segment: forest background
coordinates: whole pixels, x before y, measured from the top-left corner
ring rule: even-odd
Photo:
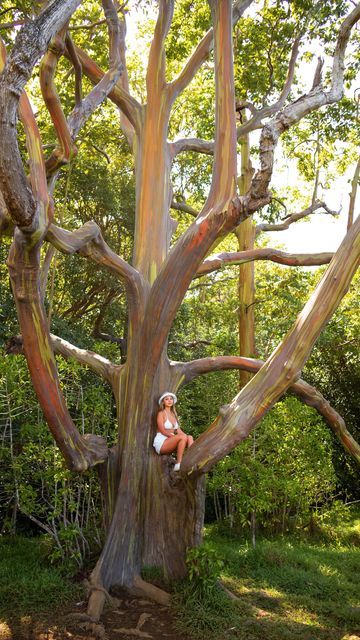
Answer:
[[[221,461],[208,477],[206,518],[242,535],[251,533],[253,544],[259,532],[271,534],[315,529],[346,515],[346,505],[359,501],[358,468],[317,413],[288,393],[242,445]],[[62,458],[48,430],[33,391],[23,356],[13,354],[10,339],[19,332],[5,264],[9,244],[6,238],[1,243],[0,336],[0,526],[2,534],[48,535],[52,542],[51,557],[80,567],[89,553],[101,548],[103,538],[100,492],[94,470],[79,478],[64,468]],[[346,96],[337,104],[308,116],[283,137],[271,203],[258,214],[257,224],[278,225],[291,213],[304,211],[317,201],[327,204],[317,216],[329,216],[334,207],[333,184],[338,175],[351,175],[352,182],[342,182],[346,192],[356,189],[358,179],[359,101],[358,80],[359,57],[356,45],[360,34],[355,31],[346,74]],[[118,126],[117,109],[108,101],[84,126],[77,141],[78,153],[63,170],[55,188],[64,227],[95,220],[108,244],[126,260],[131,260],[135,208],[133,159]],[[49,272],[46,306],[52,333],[120,363],[126,359],[127,310],[124,292],[116,279],[87,262],[55,253]],[[226,267],[194,281],[179,311],[170,335],[169,354],[173,360],[186,360],[224,354],[238,354],[239,277],[237,266]],[[318,388],[342,417],[355,440],[360,441],[359,280],[356,276],[346,297],[316,344],[302,377]],[[254,14],[241,20],[235,30],[235,46],[241,46],[251,64],[251,75],[246,66],[238,64],[235,71],[237,100],[261,106],[260,100],[269,100],[281,91],[288,69],[292,25],[287,20],[286,2],[256,2]],[[255,263],[256,294],[254,304],[256,335],[256,357],[266,360],[292,323],[326,268],[288,267],[265,261]],[[110,389],[99,378],[73,361],[57,357],[58,370],[71,414],[81,433],[87,423],[110,444],[116,440],[115,406]],[[197,379],[180,392],[178,408],[184,430],[197,437],[231,399],[239,384],[239,372],[221,372]],[[206,197],[211,177],[212,157],[191,152],[176,157],[173,173],[174,194],[172,216],[178,223],[175,239],[182,233]],[[179,100],[171,120],[170,133],[213,139],[213,71],[210,59]],[[185,56],[208,27],[209,11],[206,2],[178,2],[172,31],[167,40],[168,71],[176,72],[179,59]],[[334,26],[348,8],[348,2],[324,2],[300,51],[301,68],[306,74],[295,74],[292,92],[300,93],[312,81],[305,69],[313,68],[316,47],[323,47],[326,79],[326,49],[332,45]],[[128,52],[128,71],[133,94],[144,101],[143,88],[144,64],[153,32],[152,3],[141,2],[137,9],[143,14]],[[106,29],[97,3],[83,2],[71,35],[101,62]],[[54,132],[34,79],[29,90],[47,150],[54,149]],[[60,58],[57,83],[63,105],[70,111],[73,98],[73,77],[67,60]],[[18,2],[16,7],[4,0],[0,14],[2,22],[21,21],[31,9],[31,2]],[[216,250],[236,251],[236,235],[226,239]],[[256,133],[250,139],[251,162],[257,166]],[[270,245],[265,231],[256,237],[259,248]],[[284,184],[284,167],[291,168],[291,183]],[[10,42],[14,32],[1,30],[1,35]],[[294,2],[300,15],[307,2]],[[347,214],[350,204],[344,193],[343,208]],[[19,132],[25,158],[25,135]],[[250,112],[239,107],[239,119]],[[301,225],[309,219],[304,216],[295,225]],[[339,229],[339,244],[346,229]]]

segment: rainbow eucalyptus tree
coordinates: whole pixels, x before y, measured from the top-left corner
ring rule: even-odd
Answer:
[[[105,502],[106,542],[91,578],[92,586],[89,611],[94,618],[101,614],[105,591],[116,583],[164,602],[167,595],[140,578],[143,565],[159,566],[171,577],[184,575],[186,548],[200,542],[204,503],[204,477],[214,464],[241,442],[289,387],[309,404],[317,407],[351,453],[359,458],[359,449],[341,419],[320,394],[299,379],[302,368],[318,336],[346,292],[359,260],[360,218],[352,224],[321,281],[287,335],[266,362],[225,356],[185,362],[171,362],[167,354],[167,341],[175,316],[193,279],[227,263],[267,258],[266,250],[253,250],[251,254],[210,256],[212,247],[271,200],[270,186],[277,143],[281,135],[308,113],[338,101],[343,93],[345,51],[352,29],[360,15],[360,5],[352,6],[341,22],[335,43],[330,82],[324,87],[318,79],[309,92],[291,102],[288,87],[276,104],[253,112],[248,121],[236,127],[232,29],[253,1],[210,0],[212,25],[177,76],[167,81],[165,43],[172,21],[175,0],[158,0],[158,15],[150,48],[146,77],[146,104],[142,104],[130,94],[126,67],[124,23],[113,0],[101,0],[109,36],[109,64],[106,73],[70,39],[69,23],[81,0],[53,0],[21,27],[12,46],[1,44],[0,105],[0,188],[1,230],[13,234],[8,264],[23,342],[23,349],[37,396],[51,431],[69,467],[79,473],[97,464]],[[75,139],[82,126],[107,96],[121,111],[120,124],[133,151],[136,177],[136,209],[133,259],[131,265],[110,249],[96,224],[90,220],[82,228],[66,229],[58,225],[57,204],[52,195],[60,168],[76,154]],[[92,261],[116,276],[125,286],[128,306],[128,345],[126,362],[120,366],[92,352],[81,349],[50,333],[44,309],[42,278],[49,257],[41,264],[41,253],[46,246]],[[165,390],[176,392],[196,376],[230,368],[246,369],[254,376],[229,405],[222,407],[218,416],[186,454],[179,474],[173,473],[170,459],[157,456],[152,449],[158,396]],[[114,391],[118,414],[118,442],[110,451],[101,436],[78,434],[60,389],[54,353],[74,358],[104,378]],[[187,149],[200,149],[209,144],[214,157],[211,185],[203,210],[171,246],[174,223],[169,214],[172,196],[170,175],[174,157]],[[168,139],[168,127],[174,101],[188,85],[209,55],[213,55],[215,92],[215,141]],[[41,136],[25,87],[39,59],[41,91],[59,141],[55,150],[45,160]],[[237,194],[237,139],[255,128],[261,128],[258,169],[241,194]],[[75,107],[66,118],[55,88],[56,63],[63,53],[72,62],[75,74]],[[19,150],[16,124],[20,117],[26,136],[28,166],[24,165]],[[82,73],[92,82],[93,90],[82,96]],[[300,260],[299,256],[285,257],[278,252],[277,260]],[[290,74],[295,61],[292,55],[289,66]],[[311,263],[312,256],[300,258]]]

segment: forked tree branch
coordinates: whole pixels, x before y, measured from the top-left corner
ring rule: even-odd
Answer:
[[[58,57],[64,49],[66,29],[59,35],[61,46],[51,50],[46,54],[44,63],[42,67],[42,84],[43,96],[53,121],[60,145],[54,151],[47,162],[48,174],[53,174],[63,164],[69,161],[72,154],[76,152],[74,141],[80,129],[113,88],[119,77],[122,70],[122,65],[119,52],[120,32],[117,13],[113,4],[112,0],[102,0],[102,2],[109,33],[109,69],[99,81],[86,98],[76,105],[68,119],[66,120],[54,85],[53,78]],[[71,51],[71,59],[77,58],[76,51],[72,46]]]
[[[231,205],[236,187],[236,152],[234,86],[232,57],[231,0],[225,0],[221,3],[211,2],[212,6],[215,40],[216,125],[216,147],[211,188],[206,202],[198,218],[188,229],[178,241],[169,255],[152,287],[146,312],[157,321],[155,325],[150,328],[152,335],[146,335],[144,339],[146,343],[153,344],[153,334],[158,337],[149,357],[153,363],[162,350],[177,310],[183,298],[194,273],[217,237],[235,227],[240,215],[237,207]]]
[[[229,406],[187,452],[182,465],[182,474],[205,473],[218,461],[244,439],[275,403],[299,377],[300,373],[318,336],[340,303],[347,290],[359,264],[360,258],[360,217],[350,229],[332,260],[329,267],[297,319],[293,327],[258,372],[233,400]]]
[[[282,90],[277,101],[271,105],[266,105],[259,110],[252,108],[251,111],[253,116],[243,124],[237,128],[236,132],[238,141],[243,136],[263,126],[262,120],[276,113],[282,109],[290,93],[293,81],[300,40],[299,36],[295,40],[292,48],[287,77]],[[172,143],[172,153],[174,158],[179,153],[185,151],[193,151],[209,155],[214,154],[214,142],[195,138],[185,138],[177,140]]]
[[[290,266],[317,266],[327,264],[330,262],[334,254],[330,253],[306,254],[297,254],[287,253],[280,250],[265,247],[239,252],[225,252],[213,255],[208,257],[199,268],[195,277],[199,277],[223,268],[227,266],[244,264],[248,262],[262,260],[268,260],[280,264]]]
[[[255,232],[257,236],[262,232],[282,231],[288,229],[290,225],[297,221],[306,217],[311,214],[315,213],[320,209],[324,209],[324,213],[334,216],[340,215],[337,211],[330,210],[327,206],[325,202],[316,202],[302,211],[288,215],[284,218],[282,223],[275,224],[271,224],[263,223],[256,225]]]
[[[129,308],[129,316],[133,327],[136,327],[143,312],[145,285],[142,277],[140,273],[110,249],[102,237],[100,229],[95,222],[89,221],[80,228],[72,232],[66,230],[51,224],[47,232],[46,239],[62,253],[71,254],[78,253],[86,257],[103,266],[112,273],[121,278],[124,282],[127,293]]]
[[[132,97],[122,84],[120,78],[108,95],[108,96],[124,114],[126,116],[136,132],[139,133],[141,129],[142,121],[142,106],[136,99]],[[80,48],[76,46],[76,52],[82,66],[83,72],[90,81],[95,85],[99,82],[104,75],[104,71]],[[70,56],[66,54],[68,58]]]
[[[0,138],[2,142],[0,150],[0,187],[13,222],[23,227],[30,226],[35,215],[37,204],[28,185],[17,142],[17,109],[21,93],[38,59],[46,49],[50,40],[70,18],[75,9],[80,4],[80,0],[54,0],[39,16],[25,24],[19,32],[8,60],[0,76]]]
[[[169,31],[173,15],[174,7],[174,0],[159,0],[159,7],[158,16],[155,28],[154,35],[150,49],[149,56],[146,79],[148,101],[154,93],[157,94],[165,87],[165,51],[164,47],[165,39]]]
[[[316,388],[301,379],[290,385],[288,390],[292,392],[306,404],[316,409],[337,437],[348,453],[360,464],[360,446],[351,435],[346,428],[344,420]],[[219,356],[215,357],[204,358],[188,362],[182,365],[176,365],[177,369],[177,374],[182,381],[181,386],[185,385],[198,376],[216,371],[235,370],[243,370],[255,374],[264,365],[264,361],[236,356]]]
[[[324,91],[322,84],[318,85],[308,93],[286,107],[264,126],[260,140],[260,169],[252,180],[249,192],[245,197],[245,206],[250,214],[259,209],[259,201],[263,204],[270,201],[271,197],[268,191],[269,184],[272,176],[275,149],[281,134],[307,115],[323,106],[339,101],[343,94],[344,66],[344,57],[351,30],[360,17],[360,4],[358,4],[343,21],[340,28],[333,60],[330,91]]]

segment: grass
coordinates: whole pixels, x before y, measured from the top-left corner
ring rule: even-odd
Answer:
[[[314,543],[288,538],[280,538],[272,540],[260,540],[254,550],[247,542],[222,537],[211,528],[206,535],[206,543],[224,562],[221,577],[222,583],[239,598],[236,602],[230,601],[225,594],[216,588],[205,596],[190,583],[184,583],[178,593],[177,601],[179,629],[187,632],[195,639],[274,640],[360,640],[360,558],[359,547],[349,544],[349,539],[356,539],[356,532],[360,534],[360,520],[356,514],[346,529],[342,523],[344,545],[338,532],[335,544]]]
[[[222,559],[221,582],[239,598],[236,602],[231,601],[223,590],[209,587],[209,580],[203,581],[201,589],[196,581],[175,585],[174,596],[178,628],[196,640],[360,640],[360,514],[353,512],[353,517],[345,524],[344,518],[332,535],[314,542],[289,538],[261,539],[254,550],[248,542],[234,537],[230,538],[219,534],[214,527],[207,530],[205,540],[212,553],[195,553],[196,562],[206,569],[208,558],[210,571],[218,570],[216,558]],[[0,537],[0,640],[28,638],[32,626],[40,615],[44,621],[69,607],[73,610],[75,602],[83,597],[82,587],[74,582],[57,568],[48,564],[46,543],[43,538]],[[145,571],[146,578],[156,582],[157,575],[151,567]]]
[[[59,569],[50,566],[47,557],[47,547],[42,538],[6,537],[0,537],[0,619],[18,618],[48,611],[54,612],[61,609],[69,602],[80,595],[82,589],[61,573]]]

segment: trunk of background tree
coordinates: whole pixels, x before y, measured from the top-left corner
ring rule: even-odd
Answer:
[[[239,342],[239,354],[245,357],[255,357],[255,331],[254,308],[255,285],[254,276],[254,262],[251,261],[239,266],[238,279],[238,289],[239,303],[238,320]],[[242,195],[248,192],[253,174],[250,158],[250,147],[249,136],[248,134],[241,139],[241,174],[238,180],[239,193]],[[235,232],[238,240],[238,252],[254,249],[255,233],[255,226],[251,217],[242,222],[237,228]],[[240,388],[246,385],[252,376],[246,371],[239,371],[240,384]]]

